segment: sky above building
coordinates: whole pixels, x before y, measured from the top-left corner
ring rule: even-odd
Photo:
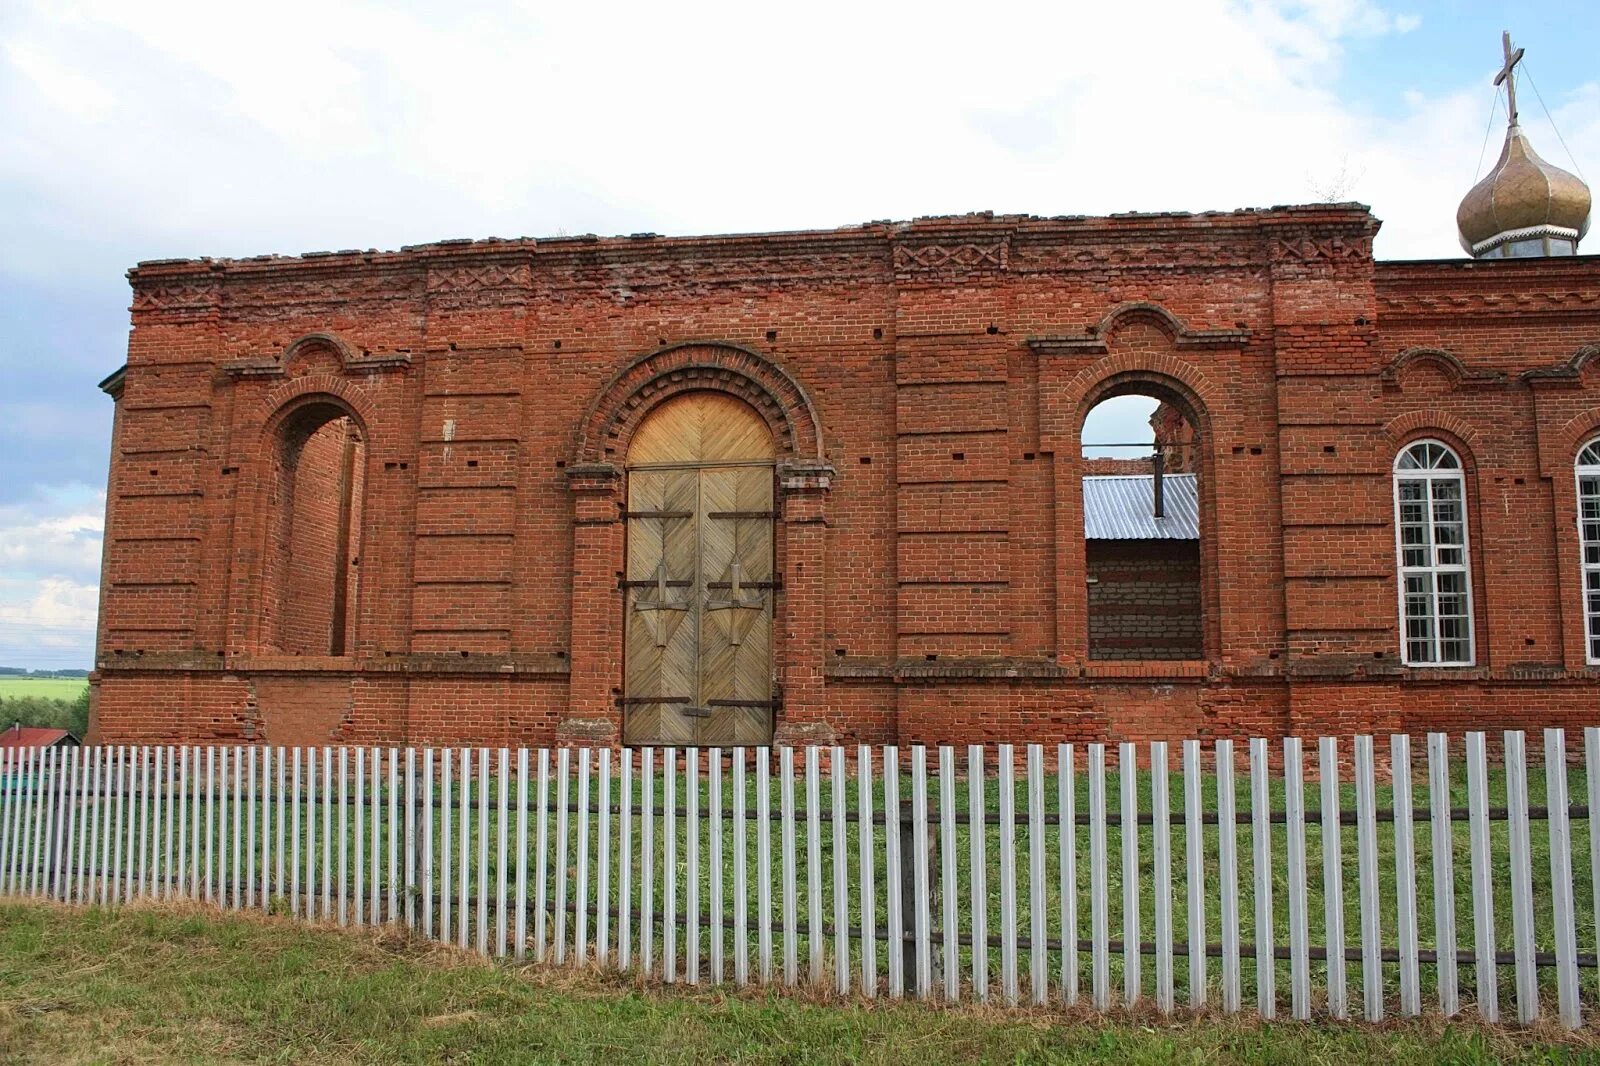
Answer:
[[[1361,200],[1384,222],[1375,249],[1385,259],[1458,256],[1453,211],[1498,150],[1505,120],[1492,85],[1504,27],[1528,50],[1519,100],[1524,127],[1544,157],[1564,168],[1600,172],[1600,85],[1592,60],[1600,13],[1594,3],[1304,2],[1041,3],[557,4],[505,2],[385,5],[288,0],[265,7],[207,3],[11,0],[0,6],[0,510],[0,665],[90,666],[111,405],[93,386],[123,361],[128,324],[125,270],[138,260],[398,246],[447,238],[649,231],[682,234],[812,228],[982,210],[1042,215],[1221,209],[1328,200]],[[1092,428],[1122,441],[1148,438],[1144,410],[1135,402]]]

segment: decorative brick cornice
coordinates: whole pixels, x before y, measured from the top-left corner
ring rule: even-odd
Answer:
[[[1452,388],[1475,387],[1498,387],[1509,383],[1504,371],[1470,368],[1455,354],[1443,348],[1417,346],[1404,349],[1379,374],[1380,381],[1387,385],[1397,385],[1407,368],[1417,363],[1426,363],[1439,367],[1451,380]]]
[[[318,350],[332,351],[336,356],[342,373],[353,375],[368,375],[406,369],[411,365],[410,353],[394,352],[375,355],[364,352],[358,355],[341,339],[330,333],[319,332],[306,335],[289,344],[280,355],[272,356],[256,356],[224,363],[221,370],[235,379],[260,378],[279,378],[285,376],[288,365],[297,356]]]
[[[1563,385],[1574,385],[1580,382],[1583,369],[1590,360],[1600,355],[1600,344],[1590,344],[1579,347],[1567,360],[1553,366],[1528,370],[1521,375],[1522,379],[1532,385],[1550,384]]]
[[[1086,327],[1079,333],[1029,337],[1026,344],[1040,355],[1104,355],[1109,351],[1107,338],[1125,321],[1150,321],[1173,339],[1174,346],[1181,349],[1200,350],[1239,348],[1248,344],[1252,332],[1241,324],[1233,328],[1215,329],[1192,329],[1174,314],[1158,304],[1134,300],[1113,307],[1096,323]]]
[[[776,466],[781,488],[786,492],[828,492],[832,486],[832,480],[836,473],[834,466],[825,460],[815,459],[792,459],[781,462]]]
[[[1002,273],[1008,269],[1010,242],[1008,234],[990,236],[976,235],[968,239],[942,239],[938,241],[923,241],[911,240],[893,243],[893,267],[897,278],[910,281],[955,280]]]

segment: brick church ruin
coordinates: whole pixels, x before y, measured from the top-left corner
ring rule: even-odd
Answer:
[[[1593,723],[1600,703],[1600,259],[1576,255],[1590,212],[1588,189],[1535,155],[1514,116],[1498,164],[1460,206],[1464,259],[1375,262],[1376,218],[1355,203],[1226,212],[1043,218],[978,214],[789,234],[447,241],[398,250],[141,263],[135,270],[128,364],[102,384],[116,402],[92,734],[97,740],[500,744],[1042,741]],[[1153,454],[1111,460],[1084,455],[1084,419],[1101,401],[1134,393],[1157,400]]]

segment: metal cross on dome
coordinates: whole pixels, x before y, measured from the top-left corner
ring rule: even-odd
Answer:
[[[1525,50],[1519,47],[1514,50],[1508,30],[1503,32],[1503,49],[1505,64],[1496,76],[1494,82],[1496,86],[1506,84],[1508,97],[1509,125],[1517,125],[1518,119],[1515,91],[1515,82],[1514,67],[1523,59]]]
[[[765,593],[757,589],[752,598],[744,598],[742,586],[742,564],[734,560],[730,566],[728,581],[729,591],[727,599],[707,599],[705,606],[708,611],[723,610],[731,610],[742,611],[747,610],[760,611],[765,607]],[[729,640],[730,644],[736,646],[740,645],[752,619],[741,626],[736,615],[730,626]]]

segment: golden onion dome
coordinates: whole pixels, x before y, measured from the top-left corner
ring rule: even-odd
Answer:
[[[1524,255],[1574,254],[1577,241],[1587,232],[1591,203],[1590,190],[1578,177],[1544,161],[1533,149],[1519,124],[1511,124],[1497,165],[1466,194],[1458,209],[1457,220],[1462,247],[1473,257]]]

